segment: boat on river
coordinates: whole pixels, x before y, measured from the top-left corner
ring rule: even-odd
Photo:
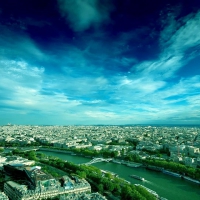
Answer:
[[[162,172],[164,173],[172,176],[181,178],[182,176],[180,174],[172,172],[167,170],[163,170]]]
[[[121,161],[113,159],[112,162],[114,163],[121,164]]]
[[[163,168],[161,167],[153,166],[149,165],[145,168],[148,170],[157,171],[158,172],[162,172],[163,170]]]
[[[196,180],[186,176],[182,176],[183,179],[190,181],[194,183],[200,184],[200,181]]]
[[[144,178],[136,175],[130,175],[130,177],[143,181],[146,180]]]
[[[143,165],[141,163],[129,162],[128,163],[127,161],[126,166],[131,167],[135,167],[133,168],[140,167]]]

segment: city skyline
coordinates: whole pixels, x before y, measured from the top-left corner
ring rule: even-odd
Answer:
[[[15,1],[0,2],[0,57],[0,72],[1,76],[0,87],[0,125],[9,123],[13,124],[50,125],[66,125],[75,124],[84,125],[107,124],[117,125],[124,124],[200,124],[200,33],[200,4],[198,0],[191,1],[165,0],[161,2],[140,0],[138,3],[127,0],[73,0]]]

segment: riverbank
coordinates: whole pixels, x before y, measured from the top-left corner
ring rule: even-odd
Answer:
[[[123,160],[115,159],[113,159],[112,162],[117,164],[121,164],[125,165],[129,167],[135,167],[133,168],[141,167],[144,165],[141,163],[132,162]]]
[[[129,174],[135,174],[139,176],[144,177],[146,181],[142,182],[142,184],[146,187],[150,188],[152,190],[156,191],[159,195],[168,199],[189,199],[198,200],[200,194],[199,185],[193,183],[189,181],[180,179],[175,177],[152,171],[148,170],[147,170],[143,167],[139,167],[137,168],[133,167],[129,167],[123,164],[120,164],[112,162],[99,162],[101,163],[96,163],[92,165],[102,170],[113,172],[113,173],[118,174],[118,176],[133,184],[141,184],[140,180],[132,179]],[[83,155],[78,155],[74,156],[70,154],[55,152],[50,152],[40,151],[38,152],[43,153],[49,156],[59,157],[61,159],[77,164],[81,164],[89,162],[91,159],[91,157],[89,158]],[[192,190],[192,195],[191,193]]]
[[[73,152],[72,151],[62,150],[55,149],[51,148],[46,148],[42,147],[41,149],[41,147],[36,151],[42,151],[55,152],[61,153],[72,154]]]
[[[161,172],[167,175],[176,177],[181,178],[190,182],[195,183],[200,185],[200,181],[192,178],[190,177],[184,178],[181,174],[175,173],[169,170],[165,170],[164,168],[155,166],[149,166],[147,165],[146,169],[149,169],[153,171]],[[78,153],[75,154],[73,151],[65,150],[60,150],[51,148],[47,148],[41,147],[37,150],[42,151],[53,152],[67,154],[81,156],[93,159],[92,158],[91,156],[86,156],[82,154]],[[132,162],[119,159],[113,159],[112,161],[113,163],[125,165],[132,168],[144,167],[146,166],[141,163]]]

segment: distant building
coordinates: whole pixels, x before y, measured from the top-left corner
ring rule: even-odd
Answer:
[[[96,145],[91,147],[90,148],[90,149],[99,151],[102,150],[102,146],[98,145]]]
[[[198,154],[199,154],[200,150],[199,152],[199,148],[191,146],[187,146],[186,151],[187,149],[187,155],[194,156]]]
[[[172,161],[176,162],[180,162],[183,161],[183,157],[179,155],[176,154],[178,153],[174,153],[174,152],[170,154],[170,159],[171,157]]]
[[[197,166],[200,167],[200,155],[197,159]]]
[[[197,159],[196,158],[186,157],[184,159],[184,163],[187,167],[188,166],[192,167],[197,165]]]

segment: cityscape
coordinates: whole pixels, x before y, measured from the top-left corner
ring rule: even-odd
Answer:
[[[142,155],[142,150],[155,152],[164,149],[169,149],[170,158],[174,161],[180,161],[189,166],[200,167],[200,150],[199,152],[200,144],[200,127],[174,127],[130,126],[28,126],[8,125],[6,126],[1,126],[0,129],[1,136],[0,137],[0,141],[21,145],[30,145],[38,142],[41,144],[50,144],[54,147],[63,148],[74,148],[78,149],[87,148],[94,150],[110,149],[108,150],[113,151],[121,155],[122,150],[130,152],[130,148],[133,154],[137,154],[144,158],[150,155],[143,153]],[[127,141],[137,141],[133,151],[133,147],[129,146]],[[114,142],[118,145],[113,145]]]
[[[200,126],[144,126],[82,126],[45,126],[15,125],[9,124],[0,127],[0,144],[2,151],[0,159],[2,192],[2,198],[7,199],[19,200],[24,199],[44,199],[48,198],[71,199],[120,199],[120,193],[112,193],[112,197],[103,190],[95,188],[93,182],[78,170],[76,177],[72,171],[55,177],[55,172],[43,171],[44,164],[50,164],[48,160],[57,159],[46,156],[59,152],[64,155],[79,156],[90,158],[89,162],[81,163],[77,166],[88,166],[100,162],[105,163],[109,162],[119,165],[123,165],[131,169],[141,169],[154,172],[161,172],[173,178],[179,178],[182,182],[186,181],[197,186],[200,185]],[[153,195],[152,199],[168,199],[158,194],[159,193],[143,185],[135,183],[135,187],[142,187],[151,194]],[[117,173],[106,170],[100,170],[103,178],[107,173],[110,176],[118,177]],[[128,175],[135,179],[143,182],[146,178],[136,175]],[[126,179],[123,180],[127,185],[132,183]],[[66,159],[64,163],[69,163]],[[50,162],[52,166],[56,165]],[[45,156],[46,152],[50,153]]]

